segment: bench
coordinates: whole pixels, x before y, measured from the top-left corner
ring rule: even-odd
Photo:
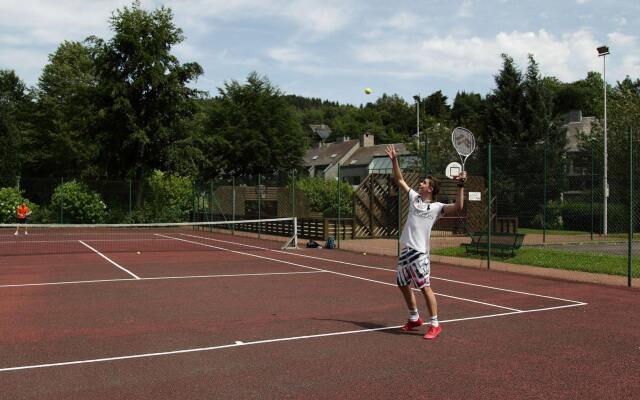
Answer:
[[[495,232],[491,234],[491,249],[503,256],[510,252],[512,257],[515,255],[515,251],[521,248],[525,234],[511,233],[499,233]],[[472,251],[479,254],[482,251],[488,251],[489,245],[489,236],[487,232],[476,232],[471,235],[472,243],[465,243],[461,245],[465,248],[465,253]]]

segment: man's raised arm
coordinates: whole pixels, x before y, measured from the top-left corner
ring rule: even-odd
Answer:
[[[398,187],[402,188],[405,192],[409,192],[410,188],[406,183],[403,178],[402,174],[397,157],[397,152],[394,145],[390,143],[385,150],[392,163],[394,179]]]

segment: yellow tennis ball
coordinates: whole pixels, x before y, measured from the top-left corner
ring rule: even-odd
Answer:
[[[372,89],[370,88],[366,88],[365,87],[364,92],[368,95],[372,93]]]
[[[137,253],[138,255],[142,253],[140,252],[139,250]]]

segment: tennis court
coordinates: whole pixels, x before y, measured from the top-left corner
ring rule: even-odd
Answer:
[[[640,390],[636,372],[640,361],[640,315],[634,312],[640,305],[638,290],[566,282],[434,263],[432,281],[444,330],[436,341],[423,341],[424,328],[404,334],[397,329],[406,321],[405,305],[395,283],[395,258],[323,249],[281,249],[287,241],[236,232],[226,232],[194,226],[151,226],[133,231],[120,226],[110,231],[67,227],[54,233],[33,226],[28,237],[3,231],[0,262],[0,379],[3,399],[221,398],[455,398],[633,398]],[[423,298],[417,296],[421,313],[426,314]]]

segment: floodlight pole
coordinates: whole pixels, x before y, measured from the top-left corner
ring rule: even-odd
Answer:
[[[414,95],[413,98],[415,100],[416,104],[416,136],[417,150],[417,154],[420,154],[420,122],[419,118],[420,102],[420,94],[416,95]]]
[[[603,191],[604,195],[603,208],[603,233],[606,237],[608,234],[608,205],[609,189],[607,176],[608,174],[608,164],[607,157],[608,153],[607,140],[607,95],[606,72],[606,55],[610,55],[609,48],[605,45],[597,48],[598,54],[599,57],[603,57],[603,81],[604,103],[604,160],[603,183]]]

